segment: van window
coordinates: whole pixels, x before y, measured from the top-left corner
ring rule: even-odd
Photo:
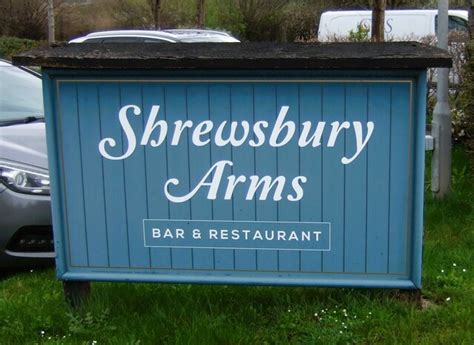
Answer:
[[[448,28],[449,32],[454,31],[459,31],[468,32],[468,25],[467,21],[462,18],[455,16],[449,16],[448,19]],[[435,23],[435,30],[437,33],[438,29],[438,17],[436,14]]]
[[[463,31],[468,32],[468,22],[463,19],[459,17],[455,16],[449,16],[448,26],[448,30],[451,31]]]

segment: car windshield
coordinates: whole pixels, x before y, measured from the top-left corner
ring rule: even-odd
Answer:
[[[41,79],[33,74],[21,69],[2,62],[0,60],[0,122],[20,120],[28,118],[42,118],[44,115],[42,95],[42,86]]]

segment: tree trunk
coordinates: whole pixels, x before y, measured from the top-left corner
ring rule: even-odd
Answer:
[[[205,0],[196,0],[198,1],[197,6],[197,27],[200,28],[204,28],[205,20]]]
[[[374,7],[372,11],[372,36],[371,34],[372,41],[379,42],[384,42],[384,32],[385,14],[386,0],[374,0]]]
[[[54,19],[55,21],[54,14],[54,7],[53,0],[48,0],[47,7],[48,27],[48,40],[49,44],[55,43],[55,24]]]
[[[161,28],[161,0],[154,0],[153,3],[153,10],[154,26],[155,30],[160,30]]]

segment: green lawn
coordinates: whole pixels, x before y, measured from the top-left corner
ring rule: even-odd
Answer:
[[[321,344],[372,343],[387,344],[474,344],[474,277],[473,273],[474,229],[474,189],[473,158],[457,148],[454,158],[454,192],[448,200],[437,202],[428,197],[425,208],[425,235],[423,284],[424,308],[420,309],[413,304],[397,297],[394,291],[358,289],[298,288],[107,283],[94,283],[91,302],[75,313],[64,303],[61,283],[56,280],[52,269],[15,274],[0,281],[0,344],[61,344],[65,343],[78,344],[159,344],[164,343],[195,344],[275,344],[285,343]]]

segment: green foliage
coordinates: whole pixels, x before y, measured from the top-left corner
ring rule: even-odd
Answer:
[[[10,60],[12,56],[21,52],[33,49],[44,43],[44,42],[18,38],[14,37],[0,37],[0,58]]]
[[[315,40],[317,33],[315,29],[317,25],[316,20],[319,8],[315,6],[315,4],[310,1],[306,0],[307,1],[289,2],[284,9],[284,22],[281,24],[284,31],[284,40],[289,42],[296,41],[308,41]]]
[[[109,325],[108,321],[110,317],[110,309],[106,308],[95,315],[91,312],[86,312],[82,315],[75,313],[70,312],[66,314],[69,320],[68,324],[69,332],[73,334],[86,334],[93,335],[101,331],[115,331],[116,327],[113,325]]]
[[[458,117],[459,118],[458,122],[462,124],[463,133],[466,143],[471,150],[474,150],[474,42],[472,39],[466,46],[467,63],[464,65],[463,74],[463,81],[460,96],[460,113]]]
[[[231,33],[237,37],[244,37],[246,29],[246,24],[244,23],[242,13],[237,3],[233,0],[206,0],[206,27],[219,30],[223,30]]]
[[[458,287],[462,286],[465,281],[467,270],[464,268],[457,267],[457,263],[453,263],[452,266],[447,269],[441,269],[440,274],[436,276],[435,281],[433,285],[441,288],[452,287]]]
[[[350,30],[349,35],[349,41],[352,42],[366,42],[370,41],[369,33],[370,29],[365,26],[361,23],[359,23],[356,30]]]

